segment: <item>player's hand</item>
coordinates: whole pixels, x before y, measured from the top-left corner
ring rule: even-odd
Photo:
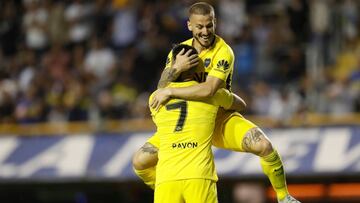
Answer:
[[[160,88],[155,92],[150,104],[151,108],[155,109],[157,112],[161,107],[161,106],[168,102],[171,96],[171,90],[168,88]]]
[[[176,56],[175,62],[172,67],[176,69],[180,72],[186,71],[190,69],[192,67],[197,66],[199,62],[199,58],[197,54],[194,54],[190,55],[191,51],[192,50],[188,50],[186,53],[184,49],[182,49]]]

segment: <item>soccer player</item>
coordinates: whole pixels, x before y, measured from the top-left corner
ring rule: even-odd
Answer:
[[[215,94],[217,90],[224,87],[230,89],[234,60],[234,56],[231,48],[226,44],[224,40],[215,34],[215,15],[213,7],[206,3],[200,2],[192,5],[189,10],[188,30],[192,32],[193,37],[182,44],[192,45],[198,51],[199,55],[191,55],[187,53],[178,54],[174,63],[171,63],[171,51],[166,66],[161,76],[157,90],[151,102],[151,107],[157,109],[171,98],[179,98],[187,100],[202,100],[205,98],[210,98]],[[285,174],[282,161],[279,154],[272,145],[270,140],[260,128],[236,112],[225,112],[219,107],[212,143],[214,146],[235,151],[252,153],[260,157],[260,163],[264,172],[269,179],[276,193],[279,203],[296,202],[300,202],[289,194],[287,188]],[[135,155],[133,159],[133,164],[139,175],[144,177],[149,185],[154,180],[154,176],[148,174],[154,174],[157,157],[156,149],[159,147],[159,138],[155,133]],[[168,83],[175,80],[180,73],[189,69],[193,64],[197,64],[203,67],[203,71],[199,70],[195,75],[198,80],[199,84],[187,87],[176,88],[174,87],[166,87]],[[198,56],[201,60],[197,60]]]
[[[229,109],[241,111],[245,106],[244,101],[224,88],[220,88],[213,97],[202,102],[198,101],[188,101],[180,99],[172,99],[164,106],[157,111],[150,107],[153,119],[157,127],[156,133],[159,138],[160,142],[158,154],[159,159],[157,164],[156,173],[156,184],[154,198],[154,203],[217,203],[217,197],[216,182],[218,179],[216,173],[213,154],[211,148],[211,142],[214,129],[217,112],[219,106]],[[167,85],[170,87],[185,87],[197,84],[193,79],[194,71],[196,67],[192,67],[190,70],[182,72],[176,81]],[[184,44],[179,44],[173,48],[172,53],[174,57],[179,53],[192,53],[196,54],[196,50],[192,47]],[[151,101],[153,93],[149,100]]]

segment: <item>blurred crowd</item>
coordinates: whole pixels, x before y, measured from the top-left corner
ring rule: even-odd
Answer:
[[[0,2],[0,123],[23,123],[134,118],[150,118],[147,106],[149,94],[156,89],[157,83],[164,66],[167,55],[173,44],[192,37],[186,26],[188,6],[195,2],[190,0],[9,0]],[[236,57],[233,90],[244,98],[248,105],[245,114],[268,116],[277,119],[285,124],[292,116],[307,112],[322,113],[337,115],[360,111],[360,2],[355,0],[210,0],[217,13],[217,33],[227,41],[233,49]]]

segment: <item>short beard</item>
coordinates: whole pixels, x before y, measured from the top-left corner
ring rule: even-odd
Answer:
[[[212,38],[210,44],[207,46],[203,45],[197,36],[194,35],[193,37],[201,46],[205,48],[209,48],[213,43],[215,39],[215,35],[212,35]]]

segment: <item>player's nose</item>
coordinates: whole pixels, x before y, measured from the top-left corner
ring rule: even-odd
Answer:
[[[202,35],[208,35],[209,34],[209,30],[205,27],[201,30]]]

